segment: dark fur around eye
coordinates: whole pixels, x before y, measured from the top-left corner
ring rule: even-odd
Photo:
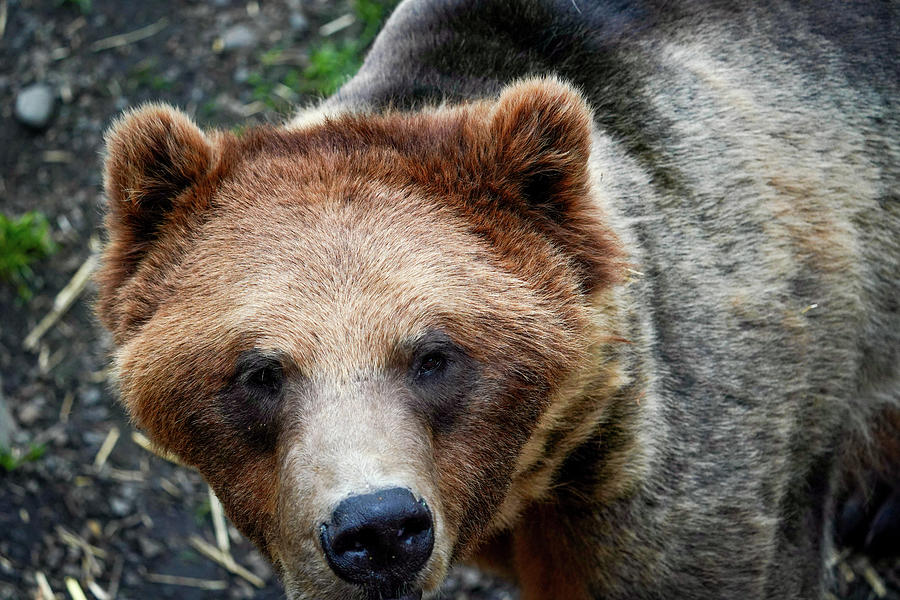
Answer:
[[[426,417],[436,430],[446,429],[451,427],[460,411],[464,408],[479,379],[479,370],[477,362],[473,359],[443,331],[432,331],[423,336],[414,343],[412,348],[408,379],[410,388],[416,399],[416,406]]]
[[[281,403],[284,380],[284,368],[279,356],[274,353],[254,349],[241,354],[236,362],[234,373],[229,383],[220,395],[220,406],[225,422],[232,427],[251,444],[262,450],[272,450],[277,436],[277,417]]]

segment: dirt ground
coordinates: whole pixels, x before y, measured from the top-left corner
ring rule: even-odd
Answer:
[[[77,586],[90,598],[181,598],[280,598],[284,595],[266,562],[231,526],[217,536],[218,506],[197,474],[155,455],[131,429],[109,386],[106,373],[109,342],[91,315],[91,283],[28,350],[24,340],[52,310],[58,294],[96,251],[102,212],[100,152],[103,132],[120,110],[152,99],[178,104],[205,126],[234,127],[281,120],[290,105],[313,99],[301,78],[310,64],[309,49],[324,42],[339,44],[362,34],[365,27],[346,0],[205,0],[124,2],[111,0],[0,0],[0,211],[10,216],[37,210],[48,216],[58,252],[35,265],[31,301],[22,300],[13,286],[0,284],[0,392],[12,418],[3,422],[16,449],[43,448],[43,455],[8,472],[0,469],[0,599],[77,598]],[[835,564],[835,595],[844,598],[900,598],[900,571],[896,563],[869,565],[860,557],[849,556]],[[23,126],[13,114],[17,93],[34,82],[49,85],[56,100],[51,122],[40,131]],[[458,569],[444,587],[444,598],[483,600],[513,599],[515,591],[471,569]]]

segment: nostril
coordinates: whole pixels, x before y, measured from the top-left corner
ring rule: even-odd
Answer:
[[[417,500],[409,490],[396,488],[370,494],[350,497],[341,502],[333,514],[331,523],[321,526],[321,541],[326,559],[334,572],[346,581],[386,589],[411,581],[426,563],[432,552],[434,539],[432,514],[424,500]]]
[[[379,545],[377,533],[369,528],[359,528],[361,529],[338,530],[331,536],[331,543],[332,551],[336,554],[343,554],[349,552],[363,552],[375,548]]]

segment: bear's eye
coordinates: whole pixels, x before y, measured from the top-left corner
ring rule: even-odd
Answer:
[[[445,356],[438,352],[430,352],[420,359],[415,378],[420,379],[432,378],[442,373],[445,369],[447,364],[447,360]]]
[[[267,358],[260,360],[256,360],[251,364],[246,365],[241,378],[243,384],[253,395],[274,396],[279,394],[282,386],[283,378],[283,370],[281,364],[274,359]]]

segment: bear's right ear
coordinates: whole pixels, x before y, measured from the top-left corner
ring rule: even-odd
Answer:
[[[200,181],[212,166],[214,149],[207,137],[185,114],[170,106],[150,104],[124,115],[111,127],[106,136],[105,188],[111,214],[119,222],[112,224],[130,229],[136,241],[141,242],[153,237],[181,194]]]
[[[137,310],[135,303],[149,310],[153,303],[152,290],[144,288],[133,290],[127,284],[155,245],[163,245],[169,255],[175,254],[179,236],[165,235],[170,228],[181,232],[181,237],[208,200],[208,191],[197,189],[208,185],[209,175],[216,163],[217,147],[184,113],[166,105],[150,104],[124,115],[107,131],[104,186],[108,202],[106,224],[108,239],[101,269],[97,275],[99,294],[97,307],[99,316],[113,333],[118,335],[149,315],[146,310]]]

